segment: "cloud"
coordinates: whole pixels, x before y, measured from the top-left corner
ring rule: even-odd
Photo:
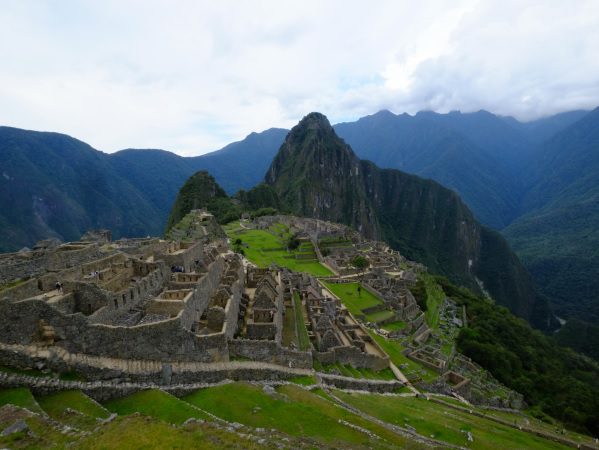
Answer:
[[[68,133],[108,153],[127,147],[163,148],[189,156],[215,150],[252,132],[275,126],[290,127],[309,111],[317,110],[327,114],[332,121],[352,120],[384,108],[400,113],[429,109],[440,111],[485,109],[526,120],[570,109],[595,107],[599,102],[599,11],[594,1],[548,2],[485,1],[458,0],[448,9],[447,2],[427,0],[417,2],[380,1],[372,3],[354,1],[250,2],[167,1],[43,2],[6,2],[0,12],[0,124]]]

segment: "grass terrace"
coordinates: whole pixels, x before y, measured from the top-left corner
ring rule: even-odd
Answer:
[[[110,411],[122,415],[132,414],[136,412],[168,422],[168,423],[181,424],[190,418],[208,419],[204,413],[181,400],[160,390],[151,389],[149,390],[140,391],[128,396],[106,402],[104,406]]]
[[[418,444],[408,441],[403,437],[379,425],[369,421],[341,408],[316,394],[305,390],[298,386],[288,385],[277,387],[275,394],[267,394],[261,387],[244,383],[236,383],[199,390],[183,399],[188,402],[199,406],[215,415],[232,422],[237,422],[254,427],[267,428],[274,428],[293,436],[304,436],[317,440],[335,448],[345,448],[349,445],[356,445],[371,448],[422,448]],[[376,435],[374,439],[357,427],[362,428]]]
[[[404,348],[401,343],[395,340],[390,340],[378,335],[369,329],[369,333],[372,337],[389,356],[391,360],[404,374],[411,382],[420,379],[426,382],[430,382],[438,377],[438,374],[434,371],[411,360],[405,356],[402,352]]]
[[[43,410],[53,419],[62,423],[66,423],[71,426],[81,429],[92,429],[96,427],[98,423],[96,419],[106,419],[110,413],[104,408],[80,391],[73,390],[59,392],[35,398]]]
[[[402,427],[409,426],[414,427],[418,433],[451,444],[476,449],[536,449],[540,450],[563,449],[567,447],[510,427],[479,417],[434,403],[421,398],[409,397],[391,397],[375,394],[368,395],[335,391],[336,396],[355,407],[379,419]],[[468,431],[473,435],[473,441],[469,443],[467,435]]]
[[[0,390],[0,407],[6,404],[10,404],[27,409],[31,411],[43,414],[43,411],[28,388],[13,388],[9,389],[4,389]]]
[[[247,259],[261,268],[265,268],[273,264],[299,272],[305,272],[315,276],[329,276],[333,273],[321,264],[316,258],[312,244],[304,242],[295,251],[287,250],[286,241],[289,237],[289,231],[281,224],[275,224],[269,230],[243,229],[237,221],[237,226],[233,222],[223,228],[233,243],[237,239],[241,239],[242,243],[241,247]]]
[[[363,315],[362,309],[379,305],[383,303],[380,299],[365,289],[363,287],[359,293],[357,287],[361,285],[357,282],[337,284],[336,283],[324,282],[324,285],[334,294],[341,299],[343,303],[354,316]]]

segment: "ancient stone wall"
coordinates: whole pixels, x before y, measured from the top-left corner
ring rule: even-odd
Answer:
[[[237,339],[229,341],[229,352],[232,357],[240,357],[247,358],[258,361],[273,363],[295,368],[312,368],[312,354],[309,352],[302,352],[285,348],[273,341],[267,340]]]
[[[351,378],[329,374],[318,373],[317,377],[319,378],[322,384],[335,387],[340,389],[357,390],[381,393],[390,393],[396,391],[405,385],[403,383],[397,380],[392,380],[388,381],[384,380],[375,380]]]
[[[225,262],[223,258],[219,256],[215,261],[208,266],[208,270],[194,287],[194,291],[191,299],[186,302],[185,306],[180,318],[181,324],[186,330],[191,330],[193,326],[200,318],[206,309],[210,298],[213,293],[218,287],[219,283],[225,267]]]

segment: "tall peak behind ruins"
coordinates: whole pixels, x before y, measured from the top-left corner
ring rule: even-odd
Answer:
[[[265,182],[273,187],[286,209],[293,214],[347,224],[369,238],[384,240],[410,258],[424,263],[435,272],[444,274],[456,281],[478,290],[480,281],[498,303],[508,306],[512,311],[540,326],[547,326],[550,314],[545,301],[538,299],[529,274],[503,238],[497,233],[479,224],[472,213],[456,193],[431,180],[426,180],[397,170],[381,169],[370,162],[359,160],[349,145],[339,138],[325,116],[319,113],[309,113],[290,131],[265,176]]]

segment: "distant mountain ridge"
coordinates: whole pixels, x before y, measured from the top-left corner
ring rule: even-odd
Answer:
[[[274,187],[282,203],[296,215],[312,217],[348,224],[368,237],[384,240],[410,258],[424,263],[435,272],[444,274],[474,287],[478,278],[498,302],[508,307],[515,313],[542,327],[550,317],[545,301],[537,296],[530,277],[506,242],[498,233],[480,225],[456,193],[431,180],[427,180],[392,169],[380,169],[369,161],[359,160],[348,145],[338,137],[326,118],[320,113],[311,113],[291,130],[272,163],[265,177],[265,182]]]
[[[486,112],[441,114],[422,112],[413,116],[382,111],[354,122],[334,125],[336,132],[350,144],[360,158],[370,160],[382,167],[396,168],[435,180],[457,192],[481,222],[503,232],[533,274],[543,293],[550,297],[563,316],[596,321],[599,305],[599,287],[595,287],[599,265],[594,249],[598,248],[595,232],[597,228],[596,197],[598,167],[594,159],[593,130],[598,121],[596,112],[572,111],[526,123]],[[0,251],[13,251],[49,236],[56,236],[66,240],[76,239],[86,228],[110,227],[116,237],[162,233],[172,204],[180,187],[188,177],[199,170],[208,170],[230,195],[259,183],[285,137],[287,130],[273,129],[251,134],[245,139],[210,154],[186,158],[161,150],[125,150],[109,155],[99,152],[82,142],[64,135],[0,127],[0,224],[4,232],[0,235]]]
[[[154,149],[129,149],[110,154],[105,154],[78,140],[64,134],[32,131],[0,126],[0,225],[3,231],[0,235],[0,252],[15,251],[48,237],[57,237],[64,240],[76,240],[89,228],[110,228],[116,238],[124,236],[161,235],[178,191],[188,177],[199,170],[209,170],[231,194],[241,188],[250,188],[261,178],[270,161],[269,154],[274,154],[285,134],[285,130],[273,129],[251,134],[244,140],[230,144],[219,151],[196,157],[182,157],[170,152]],[[264,167],[258,175],[254,175],[258,159]]]

